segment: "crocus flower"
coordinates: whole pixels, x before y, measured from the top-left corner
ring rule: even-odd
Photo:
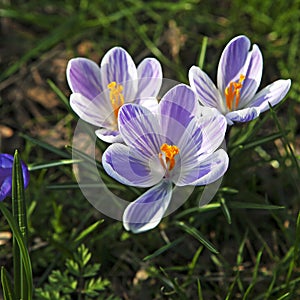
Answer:
[[[12,155],[8,154],[0,154],[0,201],[4,200],[7,196],[11,196],[12,190],[12,171],[14,158]],[[27,167],[24,162],[21,161],[22,172],[23,176],[24,184],[25,189],[28,185],[29,181],[29,172]]]
[[[155,58],[146,58],[136,67],[134,62],[130,55],[122,48],[118,47],[114,47],[105,54],[101,62],[100,67],[94,62],[86,58],[74,58],[69,61],[67,67],[67,80],[72,92],[70,99],[70,104],[73,109],[82,120],[101,128],[96,131],[97,136],[101,139],[109,143],[120,141],[117,121],[118,111],[123,104],[130,102],[135,102],[150,107],[155,107],[158,103],[156,97],[160,89],[162,81],[162,71],[160,63]]]
[[[121,107],[119,114],[119,130],[125,144],[117,143],[110,145],[104,153],[102,159],[103,167],[110,176],[124,184],[139,187],[152,187],[126,207],[123,216],[123,223],[126,230],[130,230],[135,233],[142,232],[154,228],[161,220],[171,200],[173,184],[177,186],[184,186],[188,185],[195,186],[208,184],[217,180],[224,174],[228,166],[228,155],[223,149],[218,149],[224,138],[226,127],[226,120],[222,115],[213,113],[199,116],[200,105],[195,94],[190,87],[180,84],[169,90],[162,98],[155,113],[140,105],[134,104],[127,104]]]
[[[217,72],[217,88],[207,74],[198,67],[192,66],[189,72],[189,81],[192,88],[198,95],[202,105],[215,108],[226,117],[228,125],[232,125],[235,122],[245,122],[253,120],[261,113],[269,109],[269,104],[273,106],[280,102],[285,96],[290,88],[291,80],[278,80],[267,86],[257,93],[258,88],[260,84],[262,75],[263,63],[262,54],[257,45],[253,45],[251,52],[250,50],[251,42],[246,36],[237,36],[228,43],[223,52],[220,59]]]

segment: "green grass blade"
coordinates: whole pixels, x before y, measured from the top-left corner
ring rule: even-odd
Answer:
[[[23,239],[23,237],[19,228],[12,214],[11,213],[5,206],[1,201],[0,204],[0,209],[2,213],[7,221],[12,231],[14,238],[16,241],[19,247],[25,274],[27,290],[27,294],[25,298],[23,299],[32,299],[32,289],[33,285],[32,276],[32,270],[31,263],[28,251]]]
[[[287,131],[283,131],[285,132],[277,132],[261,138],[256,138],[255,141],[250,142],[243,144],[239,144],[237,147],[244,150],[256,147],[271,141],[273,141],[279,138],[281,138],[289,132]]]
[[[206,52],[208,41],[208,37],[204,36],[203,39],[201,49],[200,55],[199,56],[198,65],[201,69],[203,68]]]
[[[21,132],[20,136],[30,142],[36,145],[53,153],[61,157],[67,158],[70,159],[71,157],[71,155],[66,151],[64,151],[49,144],[40,140],[33,138],[25,134],[22,134]]]
[[[231,201],[233,202],[228,203],[228,205],[230,208],[237,209],[255,209],[272,210],[283,209],[286,207],[282,206],[272,205],[255,203],[247,202]]]
[[[244,292],[243,300],[249,299],[251,299],[247,297],[249,296],[257,281],[258,270],[261,259],[263,253],[263,249],[261,249],[258,253],[256,257],[256,261],[253,273],[252,280],[251,284],[248,287],[245,293]]]
[[[69,111],[73,112],[69,103],[69,101],[68,99],[60,89],[55,84],[52,80],[48,79],[47,81],[50,87],[55,93],[58,96],[61,101],[66,107]]]
[[[21,163],[18,151],[15,151],[14,158],[12,174],[12,207],[13,215],[15,219],[19,226],[21,232],[23,236],[26,245],[27,242],[27,222],[25,197],[24,182],[22,170]]]
[[[229,225],[230,223],[231,225],[231,217],[230,212],[226,203],[225,199],[223,198],[221,198],[221,208],[226,219]]]
[[[92,232],[96,229],[97,229],[98,226],[104,222],[104,219],[100,220],[91,225],[87,228],[78,234],[79,235],[75,238],[74,242],[76,243],[78,243],[82,242],[83,239]]]
[[[151,254],[143,258],[143,261],[146,261],[158,256],[168,250],[174,247],[178,244],[183,241],[184,237],[181,237],[169,243],[160,248]]]
[[[204,300],[202,292],[202,289],[200,280],[198,278],[197,283],[197,288],[198,296],[198,300]]]
[[[46,163],[40,164],[32,164],[28,166],[28,168],[30,171],[34,171],[37,170],[50,168],[60,166],[72,164],[78,163],[82,162],[82,160],[76,159],[63,159],[65,160],[60,160],[53,162]]]
[[[21,164],[19,156],[18,151],[15,151],[14,158],[12,174],[12,210],[13,216],[20,229],[25,244],[27,247],[27,222],[25,198],[24,183],[22,171]],[[24,273],[22,260],[22,256],[20,252],[19,246],[17,242],[15,237],[13,237],[13,242],[14,276],[14,285],[15,291],[17,298],[24,299],[27,290],[26,283],[24,279]]]
[[[9,279],[9,278],[8,274],[6,270],[2,265],[1,270],[1,282],[3,290],[3,299],[6,300],[14,300],[17,298],[15,298],[11,282]]]
[[[175,220],[181,219],[183,217],[190,214],[197,213],[208,212],[212,210],[215,210],[221,207],[220,203],[211,203],[206,205],[202,207],[195,207],[189,208],[180,213],[179,213],[176,215],[174,217]]]
[[[204,246],[200,246],[196,252],[195,253],[191,262],[190,264],[189,262],[188,268],[189,266],[188,276],[190,277],[192,276],[197,265],[197,262],[201,253],[202,253],[203,247]]]
[[[218,254],[219,252],[214,246],[214,245],[205,238],[196,228],[189,226],[183,222],[176,222],[175,224],[180,228],[182,229],[188,234],[192,236],[198,240],[200,242],[210,251],[215,254]]]

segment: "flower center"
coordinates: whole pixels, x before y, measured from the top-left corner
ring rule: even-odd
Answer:
[[[110,91],[109,95],[113,110],[116,118],[118,117],[118,112],[120,108],[124,103],[124,97],[122,93],[123,89],[123,87],[121,84],[117,84],[114,80],[107,85],[107,86]]]
[[[160,150],[164,153],[165,159],[164,161],[162,153],[159,153],[159,158],[162,165],[165,169],[170,171],[174,168],[175,164],[175,158],[174,158],[179,152],[180,151],[178,147],[174,145],[169,145],[165,143],[160,147]]]
[[[226,104],[227,108],[231,111],[234,109],[237,109],[239,103],[240,97],[240,91],[243,86],[243,84],[242,84],[245,79],[245,76],[241,74],[238,82],[231,81],[225,90]]]

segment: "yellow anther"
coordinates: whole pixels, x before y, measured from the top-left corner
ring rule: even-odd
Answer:
[[[162,164],[165,168],[167,167],[170,172],[174,167],[175,165],[175,158],[174,158],[179,152],[180,151],[178,147],[174,145],[169,145],[165,143],[160,147],[160,149],[163,153],[164,152],[166,160],[165,164],[163,161],[163,156],[160,152],[159,157]]]
[[[123,87],[121,84],[117,84],[114,80],[107,85],[107,86],[110,91],[109,95],[113,110],[116,118],[117,118],[119,109],[124,103],[124,97],[122,93],[123,89]]]
[[[230,82],[228,88],[227,86],[225,90],[226,104],[227,108],[231,111],[238,108],[238,106],[240,98],[240,91],[243,86],[243,84],[242,84],[245,79],[245,76],[241,74],[238,82],[233,82],[235,81]]]

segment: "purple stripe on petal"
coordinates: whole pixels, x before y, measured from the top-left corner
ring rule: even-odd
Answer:
[[[103,58],[101,62],[101,79],[104,90],[107,88],[108,84],[114,81],[118,84],[121,84],[123,87],[123,94],[126,102],[133,101],[136,95],[138,82],[137,81],[137,70],[133,60],[126,50],[120,47],[114,47],[107,52]]]
[[[223,115],[219,115],[213,114],[215,115],[207,116],[198,119],[198,126],[200,129],[202,133],[202,138],[201,151],[198,151],[199,154],[206,153],[211,153],[217,149],[225,138],[225,134],[227,127],[226,119]]]
[[[103,128],[96,130],[95,133],[99,139],[107,143],[122,143],[123,141],[123,140],[119,132],[119,131],[107,129],[108,128]]]
[[[222,112],[224,110],[224,106],[222,102],[222,98],[219,91],[218,90],[212,81],[206,73],[202,71],[199,67],[193,66],[189,71],[189,81],[192,88],[197,94],[199,96],[199,100],[204,106],[213,107],[218,109]]]
[[[70,87],[73,93],[80,93],[88,99],[91,100],[95,98],[102,90],[100,78],[100,69],[98,65],[94,62],[88,59],[84,58],[74,58],[69,61],[67,67],[67,80]]]
[[[162,83],[162,69],[160,64],[159,61],[153,58],[145,58],[139,65],[137,69],[138,75],[138,90],[137,95],[136,97],[141,99],[151,97],[156,97],[158,94],[160,90]]]
[[[101,127],[110,127],[115,126],[117,129],[116,119],[112,109],[111,103],[107,99],[103,93],[99,94],[96,98],[91,101],[79,93],[75,93],[70,95],[70,105],[74,111],[80,118],[89,123]]]
[[[243,108],[248,101],[253,98],[260,84],[262,75],[263,65],[263,61],[262,54],[257,45],[253,45],[253,50],[249,53],[250,57],[249,64],[246,71],[243,75],[245,75],[245,79],[243,82],[243,86],[241,90],[239,108]]]
[[[249,49],[250,49],[250,40],[245,36],[237,36],[228,43],[223,52],[220,59],[218,67],[217,80],[217,86],[221,93],[225,91],[225,89],[230,82],[238,78],[244,68],[244,66],[247,62]]]
[[[258,117],[260,113],[260,109],[256,107],[249,107],[251,108],[247,108],[240,110],[234,111],[227,114],[225,115],[226,119],[230,120],[229,124],[230,126],[232,122],[247,122],[252,120]]]
[[[180,84],[171,89],[162,99],[159,104],[158,110],[160,122],[162,133],[171,143],[176,144],[179,142],[183,135],[190,122],[195,116],[199,111],[199,105],[196,94],[191,88],[184,84]]]
[[[178,174],[178,177],[174,183],[179,186],[192,185],[206,185],[211,183],[217,180],[222,176],[223,176],[227,169],[229,160],[227,153],[222,149],[220,149],[215,152],[201,161],[196,161],[192,168],[182,168],[180,174]]]
[[[171,117],[177,118],[177,115],[180,119],[180,110],[185,111],[190,115],[195,115],[198,110],[198,103],[197,96],[193,90],[187,85],[183,84],[179,84],[169,90],[163,97],[160,102],[159,109],[159,113],[163,115],[168,115]],[[174,109],[172,106],[174,103]]]
[[[214,115],[202,117],[198,119],[194,119],[190,122],[189,126],[186,130],[178,144],[180,151],[176,158],[176,163],[172,177],[175,181],[183,170],[188,170],[193,168],[198,162],[203,160],[203,158],[212,153],[218,148],[224,139],[225,134],[227,126],[225,117],[219,114],[214,114]]]
[[[133,148],[142,153],[149,158],[155,156],[159,153],[162,142],[159,125],[156,116],[151,113],[148,109],[139,105],[133,104],[125,104],[120,109],[118,118],[119,122],[119,130],[126,144]]]
[[[252,99],[248,105],[250,107],[256,107],[260,109],[260,112],[263,112],[269,109],[269,102],[273,107],[277,104],[285,97],[289,90],[291,85],[291,80],[287,79],[289,80],[278,80],[269,85],[262,90],[255,96],[253,100]]]
[[[158,225],[163,217],[169,205],[171,199],[172,193],[172,184],[168,181],[161,181],[161,182],[146,192],[133,202],[128,205],[124,212],[123,217],[123,224],[126,230],[131,231],[134,233],[140,233],[152,229]]]
[[[149,187],[154,185],[158,183],[162,178],[164,174],[163,170],[159,171],[157,167],[152,169],[148,158],[137,153],[132,151],[129,147],[123,144],[116,143],[111,145],[110,145],[104,153],[102,159],[103,166],[106,172],[112,177],[123,184],[140,187]]]

